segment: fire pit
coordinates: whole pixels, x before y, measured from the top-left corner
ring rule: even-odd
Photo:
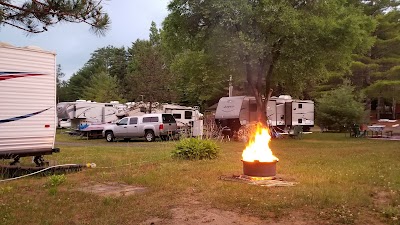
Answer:
[[[258,124],[254,137],[250,140],[248,145],[242,154],[243,170],[244,175],[255,177],[272,177],[276,175],[276,163],[280,160],[273,155],[271,150],[269,147],[269,143],[271,139],[268,128],[263,128]]]
[[[257,177],[272,177],[276,175],[276,162],[278,161],[270,162],[261,162],[257,161],[251,162],[243,161],[243,174],[248,176]]]

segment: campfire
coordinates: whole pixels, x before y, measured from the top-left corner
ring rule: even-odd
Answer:
[[[251,138],[248,145],[244,151],[242,155],[243,167],[243,171],[244,175],[255,177],[272,177],[276,175],[276,163],[280,160],[274,156],[269,146],[271,138],[268,128],[257,125],[257,128],[253,138]]]

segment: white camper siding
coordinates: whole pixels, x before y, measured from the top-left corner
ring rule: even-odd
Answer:
[[[0,141],[0,152],[17,152],[41,150],[51,150],[54,146],[54,142],[56,127],[56,110],[55,106],[56,96],[56,83],[55,78],[56,68],[55,54],[41,50],[26,48],[19,48],[0,44],[0,72],[22,72],[35,75],[31,75],[8,79],[0,79],[0,122]],[[5,123],[9,118],[11,121]]]
[[[234,97],[222,97],[219,101],[215,116],[215,119],[233,119],[240,118],[240,114],[243,102],[245,98],[245,96],[236,96]]]
[[[314,124],[314,102],[312,101],[298,100],[294,100],[292,103],[292,124],[293,126],[297,125],[308,126],[313,126]]]
[[[266,110],[268,122],[270,126],[277,126],[277,116],[276,101],[272,100],[269,100],[267,104],[267,110]]]

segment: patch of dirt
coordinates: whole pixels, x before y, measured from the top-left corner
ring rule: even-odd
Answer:
[[[375,205],[380,207],[385,206],[389,204],[392,198],[392,194],[388,191],[376,191],[372,193],[372,195],[373,201]]]
[[[166,219],[156,218],[151,218],[139,224],[144,225],[195,225],[199,224],[222,225],[269,225],[313,225],[320,224],[311,220],[301,212],[293,212],[279,220],[273,219],[273,213],[266,212],[266,215],[270,215],[272,219],[264,219],[232,211],[228,211],[215,208],[209,206],[205,203],[192,197],[184,199],[181,205],[172,209],[171,210],[171,218]]]
[[[110,182],[111,183],[107,183],[90,185],[76,189],[76,190],[88,193],[90,193],[105,197],[114,197],[127,196],[142,193],[148,190],[144,187],[140,187],[122,184],[118,183]]]

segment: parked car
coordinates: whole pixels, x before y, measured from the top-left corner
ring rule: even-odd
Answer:
[[[161,113],[163,114],[146,114],[141,116],[137,116],[127,117],[123,118],[115,124],[105,126],[102,133],[108,142],[111,142],[118,138],[127,139],[134,138],[143,137],[149,142],[153,141],[157,138],[161,138],[163,140],[168,140],[169,136],[174,136],[178,133],[178,129],[176,121],[172,114]]]
[[[71,126],[71,121],[68,119],[60,119],[58,123],[58,128],[70,128]]]

